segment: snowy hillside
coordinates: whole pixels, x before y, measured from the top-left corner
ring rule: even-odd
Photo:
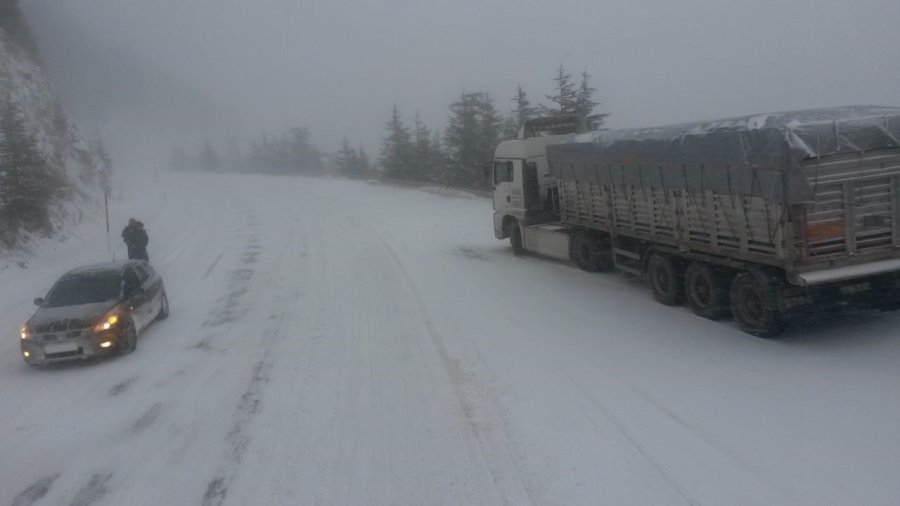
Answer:
[[[37,54],[37,48],[26,22],[19,12],[15,2],[4,2],[0,12],[0,99],[4,104],[10,101],[23,120],[28,134],[32,136],[51,171],[63,177],[67,183],[67,191],[55,196],[54,205],[51,211],[57,232],[77,220],[79,209],[98,201],[102,198],[98,174],[100,163],[96,152],[67,117],[57,97]]]

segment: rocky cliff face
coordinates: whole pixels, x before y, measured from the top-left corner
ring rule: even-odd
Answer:
[[[108,184],[108,176],[96,144],[87,142],[63,110],[40,60],[36,43],[18,5],[18,0],[0,0],[0,101],[6,104],[11,102],[46,162],[48,169],[64,183],[63,188],[56,191],[50,202],[51,229],[39,231],[46,234],[57,233],[78,216],[83,208],[102,200],[104,184]],[[22,230],[21,234],[26,243],[28,234],[36,231]],[[4,246],[0,244],[0,253]]]

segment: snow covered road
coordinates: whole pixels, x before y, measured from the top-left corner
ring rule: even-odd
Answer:
[[[134,354],[103,361],[33,370],[21,360],[16,332],[54,279],[73,266],[111,259],[101,221],[88,222],[66,241],[47,244],[22,268],[14,264],[0,271],[0,326],[4,331],[0,353],[0,504],[146,505],[365,504],[455,505],[586,504],[830,505],[900,503],[900,314],[867,312],[823,316],[793,327],[782,340],[766,341],[742,333],[730,322],[707,322],[684,309],[656,305],[644,283],[614,273],[589,275],[561,263],[512,255],[507,245],[492,238],[490,201],[336,179],[164,174],[142,197],[114,203],[113,245],[119,259],[125,252],[117,233],[132,214],[147,223],[151,261],[166,279],[172,317],[147,329]]]

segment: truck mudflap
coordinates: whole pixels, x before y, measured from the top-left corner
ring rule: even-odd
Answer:
[[[793,280],[797,285],[804,286],[813,286],[875,276],[886,273],[900,271],[900,259],[890,259],[879,261],[866,263],[857,265],[840,267],[795,274]]]

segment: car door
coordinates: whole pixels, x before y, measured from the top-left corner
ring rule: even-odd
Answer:
[[[147,313],[149,321],[153,321],[159,313],[161,308],[163,285],[161,276],[148,264],[136,265],[135,267],[143,281],[142,285],[148,296],[148,300]]]
[[[125,294],[131,310],[131,316],[137,331],[142,330],[149,323],[147,314],[150,298],[146,290],[143,286],[143,282],[139,273],[134,267],[130,266],[125,269],[124,274]]]

